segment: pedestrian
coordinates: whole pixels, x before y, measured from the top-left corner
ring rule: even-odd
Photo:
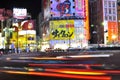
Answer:
[[[27,54],[30,50],[28,46],[27,45],[26,49]]]
[[[12,54],[13,53],[15,53],[15,46],[13,42],[10,46]]]
[[[21,53],[21,49],[19,47],[18,49],[18,53]]]

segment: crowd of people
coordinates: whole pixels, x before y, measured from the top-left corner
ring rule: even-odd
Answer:
[[[13,42],[9,47],[9,49],[2,49],[4,48],[0,49],[0,56],[1,54],[14,53],[20,53],[24,52],[28,53],[32,50],[30,50],[30,46],[28,44],[24,50],[23,50],[19,47],[15,47],[15,44]]]

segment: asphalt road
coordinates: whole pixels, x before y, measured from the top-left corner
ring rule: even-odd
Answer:
[[[30,75],[22,74],[12,74],[4,72],[4,70],[8,71],[10,70],[14,70],[14,72],[17,72],[17,70],[11,68],[11,67],[16,68],[16,66],[18,70],[18,67],[21,68],[25,69],[25,67],[31,67],[27,64],[34,64],[32,63],[41,64],[74,64],[72,63],[77,64],[84,64],[82,65],[91,64],[107,64],[109,66],[113,65],[114,66],[115,66],[112,70],[117,68],[118,70],[116,71],[120,70],[119,57],[120,59],[120,52],[118,51],[102,51],[100,52],[91,52],[73,53],[73,52],[69,54],[67,53],[63,54],[65,53],[59,53],[61,54],[55,53],[50,53],[52,54],[46,53],[31,53],[25,54],[27,53],[21,54],[14,54],[4,55],[0,57],[0,80],[82,80],[82,79],[70,78],[57,77],[51,76],[53,77],[47,76]],[[78,56],[78,55],[85,54],[85,55],[92,54],[109,54],[112,56],[108,57],[103,57],[87,58],[81,58],[83,59],[79,58],[73,58],[73,60],[69,60],[70,58],[69,56],[68,58],[68,54],[70,57],[70,55],[74,55],[74,54]],[[45,59],[41,61],[41,59],[40,58],[44,56],[45,58],[45,56],[49,57],[56,56],[66,56],[67,54],[67,59],[66,58],[61,60],[62,59],[56,60],[51,58],[46,60]],[[119,80],[120,78],[120,74],[115,75],[111,74],[113,75],[110,75],[112,79],[110,80]],[[54,68],[60,69],[64,67],[56,66],[58,67],[53,66],[55,67],[51,67],[51,68],[55,69]],[[79,68],[72,66],[74,67],[69,67],[70,68]],[[89,79],[83,79],[84,80],[91,80]],[[33,69],[36,66],[32,66]],[[47,68],[51,66],[46,66],[46,68]],[[98,69],[102,69],[100,68],[98,67]],[[64,66],[65,69],[66,67]],[[67,67],[68,69],[68,65]],[[6,68],[7,66],[7,70]],[[42,68],[44,68],[43,66]],[[22,71],[24,71],[23,69]],[[108,74],[107,76],[109,76]],[[8,69],[9,68],[11,69]]]

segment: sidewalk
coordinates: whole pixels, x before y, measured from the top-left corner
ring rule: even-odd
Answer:
[[[98,50],[94,51],[84,50],[82,51],[77,51],[73,52],[75,51],[67,52],[32,52],[26,53],[28,52],[14,53],[3,54],[0,56],[20,56],[29,57],[33,57],[37,56],[44,57],[42,56],[49,57],[60,56],[73,55],[78,55],[82,54],[80,55],[93,54],[103,54],[110,53],[108,54],[120,53],[120,50]]]

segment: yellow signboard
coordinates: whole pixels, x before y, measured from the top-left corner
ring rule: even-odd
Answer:
[[[53,39],[58,40],[62,40],[73,39],[74,37],[74,20],[59,20],[55,21],[50,21],[50,39],[55,40]]]

